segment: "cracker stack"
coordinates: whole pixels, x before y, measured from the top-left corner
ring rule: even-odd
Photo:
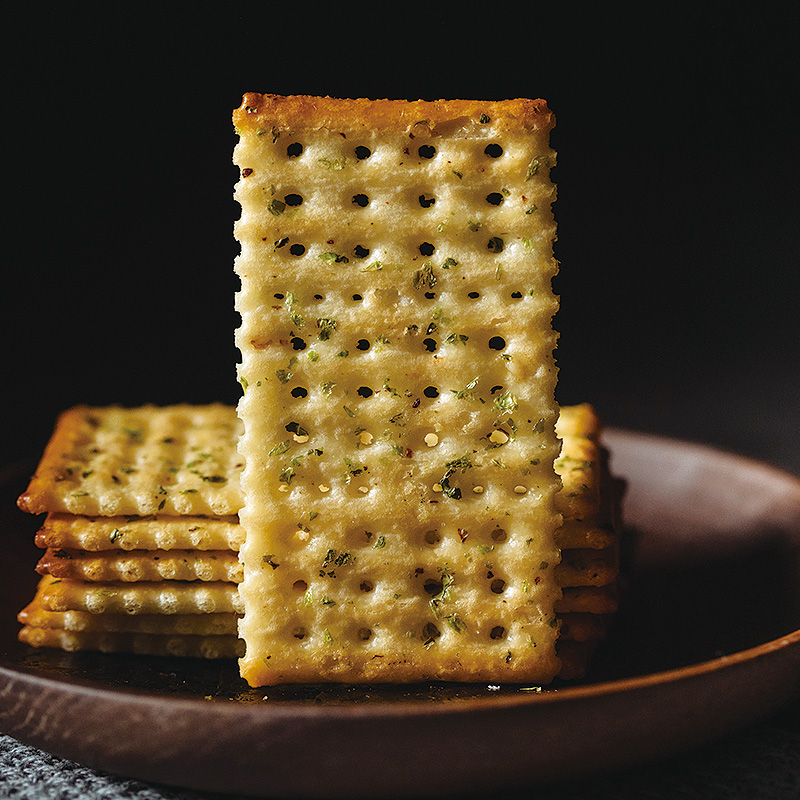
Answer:
[[[25,511],[47,514],[35,542],[45,551],[37,569],[43,575],[34,600],[20,614],[21,640],[35,646],[143,654],[233,658],[242,652],[235,628],[241,607],[236,588],[243,574],[237,556],[244,535],[236,515],[200,515],[199,511],[238,511],[242,503],[236,445],[240,425],[234,408],[221,406],[132,409],[76,408],[62,414],[30,487],[18,502]],[[598,421],[590,405],[563,407],[556,429],[564,444],[556,466],[565,483],[557,498],[565,521],[555,536],[563,557],[554,572],[564,593],[556,608],[560,634],[557,646],[563,678],[581,677],[616,608],[617,534],[614,523],[615,497],[600,444]],[[194,513],[164,515],[158,508],[167,493],[184,508],[179,497],[192,496]],[[165,467],[145,490],[137,465],[158,461]],[[174,449],[153,460],[152,447],[167,437]],[[131,514],[133,507],[146,508],[155,497],[155,514]],[[215,429],[213,449],[197,433]]]
[[[252,686],[303,681],[550,681],[559,673],[557,604],[562,600],[556,573],[561,554],[554,537],[562,519],[555,498],[561,484],[553,466],[557,455],[553,316],[558,306],[550,284],[554,274],[550,130],[554,120],[544,101],[374,101],[247,94],[233,118],[240,140],[233,157],[241,172],[235,195],[243,210],[235,231],[242,250],[237,260],[239,328],[243,473],[242,634],[246,647],[241,673]]]
[[[42,576],[35,598],[20,614],[22,640],[34,646],[50,646],[64,649],[233,658],[239,647],[236,630],[239,601],[235,586],[242,573],[236,554],[242,533],[236,515],[240,505],[239,475],[241,468],[235,446],[240,424],[230,408],[217,404],[202,406],[145,407],[136,409],[76,407],[62,414],[31,483],[18,502],[23,511],[47,515],[35,543],[46,550],[36,569]]]
[[[461,681],[545,683],[582,674],[616,604],[617,545],[613,499],[594,414],[588,405],[559,410],[555,401],[553,253],[551,114],[544,101],[376,101],[247,94],[233,116],[239,139],[233,159],[240,169],[237,273],[241,396],[238,411],[221,405],[74,409],[63,414],[20,507],[48,515],[36,541],[47,550],[37,568],[44,575],[35,599],[21,614],[23,640],[35,645],[215,657],[240,655],[240,672],[248,683]]]

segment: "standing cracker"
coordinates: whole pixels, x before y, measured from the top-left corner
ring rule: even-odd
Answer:
[[[553,466],[559,451],[556,422],[552,278],[554,274],[550,131],[554,118],[543,101],[374,101],[247,94],[233,118],[240,140],[233,156],[241,175],[235,195],[243,210],[235,230],[242,250],[235,264],[242,286],[238,294],[242,440],[245,544],[241,634],[246,646],[241,671],[251,686],[300,681],[549,681],[559,672],[556,567],[561,557],[553,535],[562,520],[553,499],[561,485]]]

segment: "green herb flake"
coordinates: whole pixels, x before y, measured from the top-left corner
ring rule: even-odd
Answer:
[[[561,455],[555,462],[556,467],[563,470],[577,471],[592,470],[594,466],[593,462],[584,459],[580,459],[567,455]]]
[[[200,476],[203,481],[214,484],[225,484],[228,480],[226,476],[220,475],[202,475]]]
[[[366,467],[362,464],[355,463],[350,458],[345,456],[343,460],[347,468],[345,472],[345,482],[350,483],[352,477],[360,475],[366,472]]]
[[[426,262],[421,269],[415,271],[412,282],[415,289],[424,288],[433,288],[438,282],[433,270],[432,263]]]
[[[318,318],[316,322],[319,333],[319,338],[321,341],[325,341],[329,340],[332,334],[337,328],[337,321],[331,318]]]
[[[462,334],[452,333],[446,337],[444,341],[449,344],[456,344],[465,345],[469,338],[469,336]]]
[[[451,477],[458,471],[464,472],[473,466],[469,454],[465,454],[459,458],[445,463],[446,470],[443,476],[438,482],[444,495],[452,499],[462,499],[462,493],[460,488],[451,486],[449,482]]]
[[[384,535],[380,535],[375,542],[372,549],[383,549],[386,544],[386,538]]]
[[[441,587],[437,593],[431,597],[429,604],[435,616],[438,617],[440,605],[447,600],[450,589],[455,581],[451,571],[446,567],[439,567]]]
[[[444,311],[442,307],[437,307],[433,309],[432,318],[434,322],[439,323],[443,325],[447,325],[451,324],[451,318],[445,316]]]
[[[327,577],[336,578],[335,568],[345,566],[354,562],[354,557],[348,552],[339,553],[336,549],[329,549],[322,563],[320,572],[319,573],[320,577],[329,576]]]
[[[339,171],[345,168],[346,162],[346,157],[342,156],[335,157],[322,157],[318,159],[318,163],[322,164],[329,169],[333,171]]]
[[[289,450],[291,446],[291,441],[287,439],[284,441],[277,444],[269,451],[268,455],[271,456],[281,455]]]
[[[383,391],[387,392],[394,397],[399,397],[401,396],[398,390],[390,385],[388,376],[384,381],[383,386]]]
[[[526,181],[537,175],[540,169],[541,168],[549,166],[550,162],[548,156],[535,156],[528,165],[525,177]]]
[[[333,252],[326,252],[319,255],[319,258],[327,263],[349,263],[349,259],[347,256]]]
[[[509,391],[505,391],[504,393],[494,399],[493,405],[493,409],[502,413],[512,413],[518,408],[518,402],[516,397]]]
[[[274,216],[279,216],[285,211],[286,203],[276,198],[272,198],[268,204],[267,208],[269,212]]]
[[[287,291],[286,298],[286,302],[292,324],[298,327],[302,327],[305,325],[305,321],[302,315],[297,308],[298,302],[293,293]]]
[[[450,615],[449,615],[444,618],[448,625],[457,633],[461,634],[467,630],[467,624],[455,613]]]
[[[462,390],[451,390],[457,399],[473,399],[473,391],[476,387],[480,379],[479,377],[474,377]]]

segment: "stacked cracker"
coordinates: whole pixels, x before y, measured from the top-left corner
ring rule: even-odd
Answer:
[[[22,640],[32,645],[66,649],[208,657],[233,657],[239,648],[236,630],[239,604],[235,583],[242,577],[237,555],[241,532],[236,515],[240,505],[239,475],[241,467],[235,445],[240,425],[229,407],[216,404],[200,406],[141,407],[137,409],[77,407],[61,414],[37,471],[18,503],[27,512],[47,515],[35,543],[46,550],[36,569],[43,575],[34,599],[20,614]]]
[[[591,657],[604,639],[617,608],[621,525],[620,510],[623,483],[612,476],[609,466],[609,454],[602,445],[602,430],[600,421],[591,405],[563,406],[555,429],[563,444],[555,468],[562,481],[562,487],[557,496],[557,502],[562,515],[562,524],[555,536],[563,557],[555,572],[562,593],[556,607],[560,625],[560,634],[557,647],[561,662],[559,677],[570,680],[586,675]]]
[[[236,444],[240,425],[232,406],[142,408],[136,409],[78,407],[62,414],[31,485],[19,502],[24,511],[48,513],[35,541],[45,552],[37,568],[43,574],[35,598],[20,614],[22,640],[32,645],[77,650],[231,658],[240,653],[235,624],[241,607],[236,588],[243,574],[237,556],[244,534],[234,514],[242,505]],[[557,499],[565,519],[556,537],[563,554],[555,573],[564,593],[556,608],[560,629],[561,677],[572,678],[582,675],[616,608],[617,549],[616,498],[600,443],[599,421],[589,405],[562,407],[556,431],[564,442],[556,467],[564,481]],[[170,451],[153,460],[153,443],[167,438]],[[211,427],[215,430],[213,450],[196,434],[206,437]],[[133,514],[133,508],[155,512]]]

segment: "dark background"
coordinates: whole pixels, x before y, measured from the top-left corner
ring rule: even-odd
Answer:
[[[701,440],[800,471],[800,356],[798,352],[798,183],[797,4],[697,4],[688,11],[656,4],[456,4],[446,14],[412,4],[314,5],[273,3],[53,4],[29,2],[3,14],[4,249],[2,289],[2,464],[40,454],[58,412],[73,404],[237,401],[233,258],[235,254],[231,112],[245,91],[436,99],[442,97],[545,97],[558,117],[556,132],[560,277],[560,401],[592,401],[610,424]]]

